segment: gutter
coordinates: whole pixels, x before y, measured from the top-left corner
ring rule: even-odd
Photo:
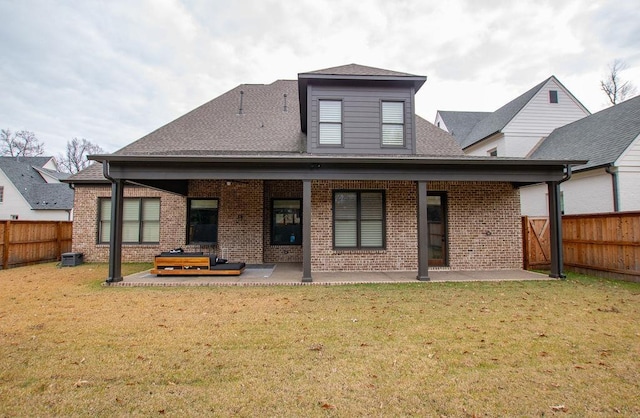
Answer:
[[[611,174],[612,178],[613,198],[613,202],[614,212],[620,212],[619,205],[619,201],[620,197],[619,192],[619,180],[618,171],[613,169],[616,167],[612,164],[610,164],[604,169],[607,173]]]
[[[567,164],[565,167],[565,174],[562,180],[561,180],[557,183],[560,184],[567,181],[571,179],[572,173],[571,165]]]

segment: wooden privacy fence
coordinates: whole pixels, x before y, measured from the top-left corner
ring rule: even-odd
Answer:
[[[562,220],[564,266],[578,270],[595,271],[611,273],[620,277],[636,280],[640,280],[640,212],[621,212],[615,213],[576,215],[563,215]],[[548,218],[534,217],[522,217],[523,232],[524,264],[525,269],[542,268],[548,268],[550,263],[550,242]]]
[[[0,236],[2,240],[0,244],[0,254],[2,254],[2,269],[42,262],[60,260],[62,253],[71,251],[72,235],[72,221],[32,221],[9,220],[0,222]]]

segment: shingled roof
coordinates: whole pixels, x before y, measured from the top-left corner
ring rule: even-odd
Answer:
[[[575,167],[576,171],[613,164],[640,135],[640,95],[626,101],[554,130],[539,146],[530,156],[535,159],[569,158],[581,160],[589,160],[587,164]]]
[[[321,75],[329,75],[352,76],[364,76],[387,77],[419,77],[412,74],[390,70],[360,65],[352,63],[350,64],[302,73],[300,74]]]
[[[199,155],[223,152],[301,152],[305,147],[304,143],[305,137],[299,129],[299,116],[297,82],[293,80],[279,80],[269,85],[251,84],[243,84],[197,108],[116,152],[120,155]]]
[[[492,112],[452,111],[438,111],[438,112],[445,124],[449,133],[454,136],[459,143],[461,144],[471,131],[476,124],[481,120],[487,117]]]
[[[74,192],[67,184],[61,183],[47,183],[37,170],[46,170],[41,168],[50,161],[53,157],[0,157],[0,168],[33,209],[46,210],[69,210],[73,208],[73,202]]]
[[[268,85],[248,84],[241,85],[182,116],[114,153],[120,155],[212,155],[228,153],[245,153],[249,154],[272,153],[302,153],[306,151],[306,135],[300,131],[299,115],[297,81],[280,80]],[[432,155],[462,155],[461,150],[450,135],[439,130],[429,122],[417,117],[420,121],[417,130],[417,145],[421,153]],[[76,174],[71,180],[80,179]],[[242,112],[239,111],[242,96]],[[287,107],[284,111],[285,95]]]

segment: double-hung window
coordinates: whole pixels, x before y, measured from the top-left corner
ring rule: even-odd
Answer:
[[[382,249],[385,245],[385,197],[383,191],[335,191],[333,198],[333,229],[334,249]]]
[[[342,101],[338,100],[319,100],[319,145],[342,145]]]
[[[134,243],[138,244],[159,242],[160,220],[160,198],[124,198],[123,203],[123,216],[122,237],[123,243]],[[98,239],[99,243],[108,243],[111,238],[111,208],[112,203],[111,198],[99,198],[99,224]]]
[[[382,101],[381,105],[382,123],[382,146],[395,146],[399,147],[404,146],[404,102],[392,101]]]
[[[217,243],[218,223],[218,199],[188,199],[188,215],[187,244],[212,244]]]

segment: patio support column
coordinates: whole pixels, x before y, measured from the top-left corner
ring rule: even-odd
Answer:
[[[547,183],[548,187],[549,205],[550,237],[551,253],[551,267],[549,277],[565,279],[566,277],[563,272],[562,230],[562,221],[560,199],[560,183],[556,181],[551,181]]]
[[[418,272],[417,279],[421,281],[429,281],[430,279],[428,275],[428,260],[429,238],[427,211],[427,185],[426,181],[417,181],[417,219],[418,241]]]
[[[123,200],[124,180],[116,180],[112,180],[111,209],[109,255],[109,276],[106,281],[109,283],[123,281],[121,270],[122,256],[122,241],[123,237],[122,233],[123,217]]]
[[[302,282],[312,282],[311,265],[312,244],[311,233],[311,199],[312,195],[311,190],[311,180],[303,180],[303,194],[302,233],[303,261],[303,269]]]

